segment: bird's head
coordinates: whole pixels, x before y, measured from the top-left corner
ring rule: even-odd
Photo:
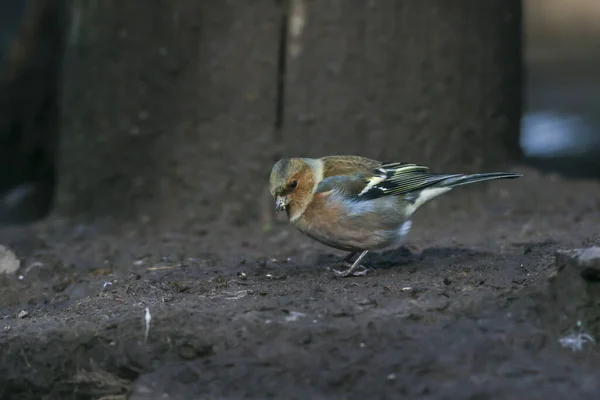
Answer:
[[[310,200],[315,183],[315,176],[311,167],[307,160],[302,158],[289,158],[280,160],[273,166],[270,176],[270,193],[276,201],[276,205],[275,210],[279,212],[285,210],[290,214],[294,214],[294,209],[305,208]]]

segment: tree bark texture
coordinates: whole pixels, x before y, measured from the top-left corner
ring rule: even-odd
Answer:
[[[182,1],[152,0],[141,5],[140,1],[105,0],[94,2],[81,0],[73,3],[73,21],[66,69],[65,118],[59,212],[69,214],[116,217],[123,219],[180,223],[205,222],[223,217],[235,224],[256,214],[255,200],[265,188],[262,184],[268,177],[264,155],[272,140],[274,119],[278,37],[280,11],[271,0],[244,2],[229,0]]]
[[[60,213],[167,221],[208,221],[224,218],[233,223],[255,221],[267,189],[268,173],[278,156],[320,156],[328,154],[353,153],[384,159],[424,163],[441,172],[480,170],[502,165],[517,156],[521,95],[520,1],[514,0],[368,0],[256,0],[245,2],[230,0],[182,1],[150,0],[141,7],[139,1],[108,0],[96,1],[72,0],[72,20],[65,72],[64,122],[59,206]]]
[[[423,163],[443,172],[458,170],[474,171],[497,167],[520,155],[518,143],[521,108],[521,2],[517,0],[458,0],[370,0],[290,0],[290,16],[284,134],[285,154],[316,156],[332,153],[362,154],[383,159]]]

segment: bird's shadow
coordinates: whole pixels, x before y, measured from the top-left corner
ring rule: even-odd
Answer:
[[[397,249],[380,252],[369,252],[363,260],[364,264],[374,269],[389,269],[397,267],[409,265],[421,261],[430,260],[467,259],[489,254],[490,253],[466,248],[454,247],[449,247],[431,248],[425,249],[421,252],[411,252],[407,247],[402,247]],[[333,254],[322,254],[317,256],[316,263],[321,264],[340,265],[344,258]],[[356,255],[352,260],[356,260]]]

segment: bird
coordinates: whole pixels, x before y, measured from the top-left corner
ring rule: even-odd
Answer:
[[[428,167],[408,162],[384,162],[356,155],[333,155],[319,158],[297,157],[280,159],[273,165],[269,178],[269,191],[275,202],[275,212],[286,212],[289,222],[305,235],[327,246],[350,253],[341,261],[349,267],[344,270],[332,269],[337,277],[362,276],[367,274],[368,268],[360,264],[369,251],[401,246],[412,227],[412,217],[423,205],[458,186],[491,180],[520,178],[523,174],[500,172],[465,174],[437,174],[430,172]],[[359,253],[354,263],[349,262]]]

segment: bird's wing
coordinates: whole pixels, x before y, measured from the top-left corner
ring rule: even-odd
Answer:
[[[367,158],[358,156],[328,156],[320,159],[323,167],[323,179],[318,185],[315,190],[315,194],[329,192],[333,190],[350,197],[357,197],[367,184],[367,178],[372,176],[374,170],[382,165],[381,162]]]
[[[380,167],[375,169],[370,176],[364,178],[366,185],[358,195],[358,197],[366,199],[373,199],[385,196],[397,196],[417,192],[429,187],[433,186],[451,177],[459,176],[459,174],[432,174],[427,167],[411,163],[406,163],[392,162],[390,163],[383,163]]]
[[[324,193],[334,191],[347,197],[352,198],[356,198],[358,201],[358,196],[366,185],[365,179],[358,175],[339,175],[335,176],[331,176],[322,180],[317,186],[315,190],[315,194]]]
[[[352,169],[348,166],[330,168],[331,172],[337,169],[338,175],[326,175],[322,182],[316,187],[316,192],[325,192],[335,189],[356,200],[371,200],[386,196],[395,196],[404,195],[424,189],[456,175],[438,175],[430,173],[427,167],[411,163],[391,162],[382,163],[366,159],[366,162],[361,162]]]

